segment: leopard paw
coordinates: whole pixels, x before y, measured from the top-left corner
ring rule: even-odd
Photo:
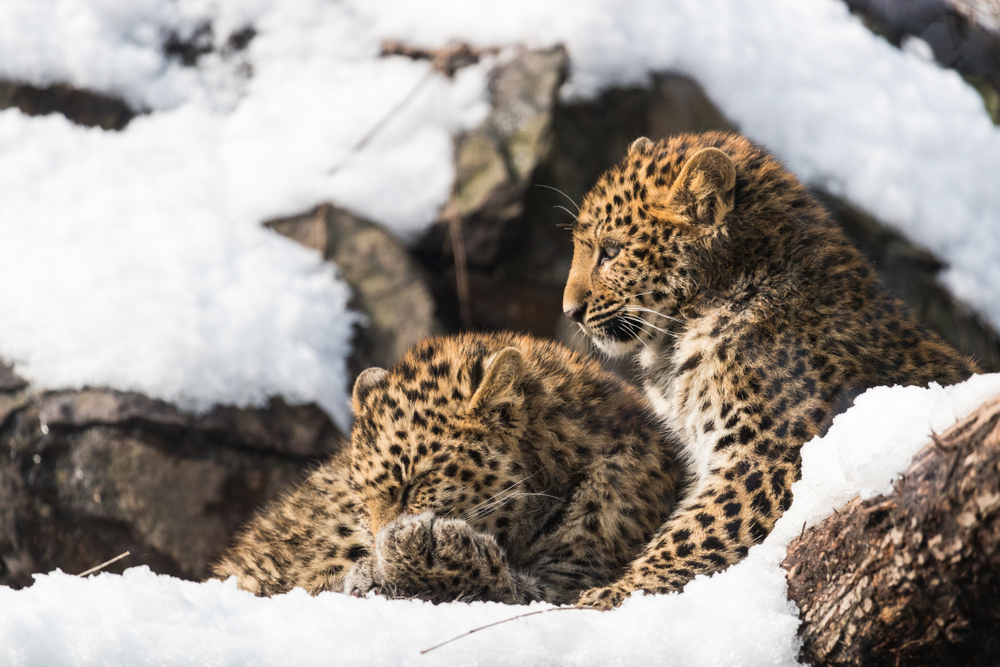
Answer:
[[[369,591],[373,591],[378,595],[381,590],[379,583],[375,579],[375,574],[374,559],[371,555],[358,561],[348,572],[344,579],[343,588],[343,593],[357,597],[365,597]]]
[[[609,586],[589,589],[582,592],[575,606],[594,608],[602,610],[609,610],[621,605],[624,600],[632,593],[634,589],[619,582]]]

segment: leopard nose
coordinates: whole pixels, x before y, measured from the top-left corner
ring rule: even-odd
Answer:
[[[565,315],[571,320],[578,323],[583,323],[584,308],[579,307],[575,307],[564,311]]]

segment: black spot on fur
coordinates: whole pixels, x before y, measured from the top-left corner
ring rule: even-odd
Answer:
[[[725,547],[721,540],[716,537],[710,537],[702,542],[702,548],[707,550],[714,551],[722,551]]]
[[[693,355],[683,362],[677,372],[682,374],[691,370],[692,370],[699,365],[702,359],[702,354],[699,352]]]
[[[719,439],[715,447],[715,451],[721,451],[735,444],[735,436],[732,434],[726,434]]]
[[[479,387],[483,379],[484,373],[483,362],[483,358],[477,358],[472,364],[470,370],[470,383],[474,393]]]

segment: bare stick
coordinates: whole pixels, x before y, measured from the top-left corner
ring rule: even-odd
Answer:
[[[454,43],[442,49],[432,50],[411,47],[400,42],[388,41],[383,43],[381,57],[404,56],[414,60],[431,60],[431,66],[415,86],[352,147],[344,161],[330,169],[328,173],[334,173],[340,169],[351,155],[360,151],[397,115],[413,100],[420,91],[433,77],[434,73],[440,73],[449,79],[453,78],[456,72],[463,67],[478,63],[483,56],[499,53],[498,47],[477,49],[465,43]]]
[[[586,610],[597,611],[604,611],[595,607],[560,607],[546,609],[519,615],[476,628],[432,647],[421,651],[420,654],[422,655],[462,638],[482,630],[512,621],[527,617],[549,612],[566,611],[582,611]]]
[[[329,204],[323,203],[318,207],[313,220],[313,237],[311,247],[315,248],[325,258],[327,251],[327,232],[326,221],[329,210]]]
[[[328,173],[334,173],[340,169],[351,155],[360,151],[401,111],[412,101],[423,87],[433,76],[436,71],[432,66],[403,99],[402,99],[384,116],[350,149],[347,157],[340,163],[330,169]]]
[[[79,577],[83,577],[101,570],[107,566],[116,562],[130,555],[130,551],[127,551],[107,561],[84,572],[78,575]]]
[[[402,99],[359,141],[352,147],[352,152],[360,151],[364,147],[388,124],[390,120],[409,104],[409,103],[418,93],[421,89],[432,77],[436,70],[432,66],[424,75],[403,99]]]
[[[471,298],[464,241],[463,237],[461,219],[455,207],[453,205],[446,213],[450,234],[451,244],[455,262],[456,284],[462,328],[468,330],[472,328],[473,320],[471,305]]]

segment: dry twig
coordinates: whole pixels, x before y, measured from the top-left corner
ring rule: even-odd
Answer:
[[[513,617],[478,627],[420,652],[421,655],[425,654],[440,647],[485,629],[523,618],[549,612],[568,611],[583,611],[587,610],[596,611],[604,611],[595,607],[559,607],[541,610],[518,615]]]
[[[101,570],[107,566],[116,562],[130,555],[130,551],[127,551],[107,561],[84,572],[78,575],[79,577],[83,577]]]
[[[435,73],[441,73],[450,80],[459,69],[477,63],[483,56],[498,53],[499,49],[494,47],[482,48],[475,48],[464,42],[454,43],[440,49],[424,49],[407,45],[401,42],[384,41],[380,57],[402,56],[415,60],[431,60],[431,66],[424,75],[405,96],[376,123],[348,152],[348,157],[361,150],[388,125],[391,120],[408,105],[431,79]],[[344,161],[330,169],[329,174],[338,171],[346,161],[346,157]]]
[[[446,209],[444,216],[448,224],[451,244],[455,262],[456,284],[459,306],[460,317],[462,328],[468,330],[472,328],[473,320],[471,305],[471,292],[469,282],[461,218],[454,206],[450,204]]]

